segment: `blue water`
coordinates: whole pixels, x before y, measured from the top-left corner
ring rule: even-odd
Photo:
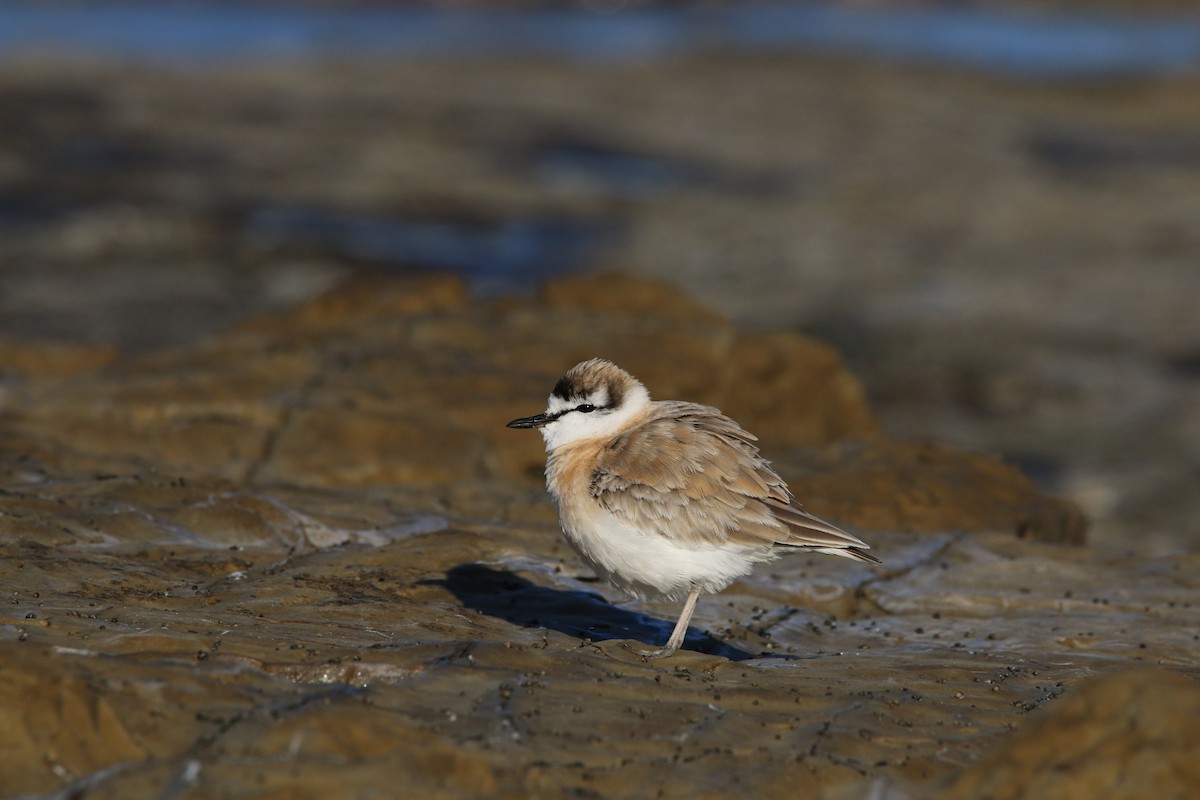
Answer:
[[[346,54],[401,57],[550,56],[586,60],[649,59],[709,50],[843,54],[958,67],[1025,77],[1100,77],[1200,71],[1200,13],[1166,16],[1102,14],[1085,12],[1023,13],[967,8],[880,9],[812,5],[740,6],[702,11],[683,9],[642,9],[603,14],[579,9],[457,12],[407,9],[355,10],[196,4],[173,7],[151,2],[85,5],[10,0],[0,3],[0,56],[34,52],[204,64],[235,59],[320,57]]]
[[[309,247],[342,258],[399,268],[436,269],[449,270],[468,278],[477,293],[490,295],[534,285],[587,265],[595,254],[620,233],[615,225],[599,222],[552,219],[518,219],[476,224],[460,221],[429,220],[425,221],[365,217],[312,208],[270,208],[252,212],[244,222],[244,232],[262,247]]]

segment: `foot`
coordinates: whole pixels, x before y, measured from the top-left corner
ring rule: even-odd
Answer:
[[[627,644],[622,644],[626,649],[642,657],[647,660],[651,660],[668,657],[678,651],[679,647],[678,645],[673,646],[669,643],[668,645],[662,648],[654,650],[646,650]]]
[[[700,593],[699,589],[693,588],[689,593],[681,614],[666,644],[663,648],[655,650],[643,650],[625,644],[627,649],[647,660],[663,658],[673,655],[682,645],[688,629],[688,624],[694,611],[696,603]]]

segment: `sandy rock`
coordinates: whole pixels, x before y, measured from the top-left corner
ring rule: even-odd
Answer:
[[[839,354],[831,346],[811,338],[778,332],[739,335],[729,353],[729,370],[722,375],[722,390],[716,404],[723,408],[738,409],[734,416],[753,431],[758,431],[764,447],[775,449],[807,447],[830,442],[875,439],[883,432],[870,411],[862,385],[846,368]]]
[[[0,573],[8,602],[0,607],[0,662],[5,666],[4,721],[14,744],[0,755],[0,786],[98,796],[367,797],[403,784],[422,796],[451,798],[591,795],[615,798],[783,796],[800,784],[815,797],[881,785],[924,793],[948,785],[1007,732],[1081,679],[1146,660],[1179,667],[1195,660],[1192,608],[1198,570],[1189,560],[1092,553],[1036,540],[1080,543],[1076,511],[1036,492],[1028,479],[991,457],[889,441],[879,433],[856,382],[827,345],[788,333],[746,333],[654,284],[609,277],[560,282],[542,298],[465,301],[456,283],[408,278],[342,288],[299,309],[254,320],[196,346],[166,350],[68,379],[34,379],[17,390],[0,426]],[[683,651],[667,661],[646,663],[623,646],[665,640],[678,604],[628,601],[596,580],[565,543],[542,484],[542,443],[503,424],[538,409],[564,365],[595,353],[596,344],[645,379],[655,394],[714,402],[751,424],[804,503],[864,533],[884,567],[809,554],[781,558],[700,603]]]
[[[280,435],[267,464],[258,470],[256,477],[272,482],[296,482],[330,486],[436,485],[480,473],[485,453],[478,438],[470,435],[469,431],[448,429],[432,408],[420,417],[408,414],[381,415],[334,408],[321,408],[297,412],[288,419],[285,431]]]
[[[475,524],[475,531],[445,525],[321,546],[253,533],[233,549],[182,539],[164,524],[161,543],[63,544],[52,550],[6,536],[2,543],[9,603],[0,628],[13,637],[0,645],[10,683],[4,708],[40,722],[26,740],[25,761],[0,763],[7,786],[17,774],[33,792],[79,784],[101,798],[178,786],[181,797],[204,797],[218,786],[244,797],[366,792],[391,785],[399,774],[435,797],[525,796],[566,791],[620,797],[783,792],[798,781],[816,796],[881,780],[924,796],[1024,723],[1031,709],[1068,703],[1079,680],[1146,657],[1181,664],[1195,655],[1185,606],[1195,594],[1194,566],[1126,558],[1100,563],[1084,549],[1038,545],[999,534],[930,542],[928,537],[880,536],[875,543],[896,565],[879,571],[827,558],[786,558],[702,603],[685,651],[666,662],[646,664],[620,647],[621,640],[655,641],[666,635],[674,608],[607,603],[596,594],[551,526]],[[149,512],[172,499],[184,508],[230,487],[110,482],[91,499]],[[335,494],[293,491],[309,508],[296,507],[271,494],[233,497],[216,503],[286,526],[319,507],[334,525]],[[66,773],[41,758],[53,743],[41,709],[46,692],[63,693],[81,698],[53,706],[66,714],[86,697],[88,723],[72,725]],[[984,618],[954,601],[988,573],[1023,602],[992,606]],[[354,492],[359,518],[340,516],[343,529],[366,535],[388,517],[385,500]],[[1126,579],[1124,607],[1090,606],[1085,588],[1119,575]],[[1124,638],[1130,647],[1078,646],[1075,626],[1089,626],[1101,639]],[[1145,693],[1113,691],[1113,711],[1137,709]],[[1080,607],[1057,607],[1064,588],[1080,596]],[[36,516],[10,499],[5,509]],[[1107,688],[1080,694],[1103,699]]]
[[[113,363],[119,356],[119,350],[113,345],[90,345],[41,341],[33,342],[0,337],[0,374],[11,372],[23,376],[64,376],[95,370]]]
[[[1094,522],[1093,539],[1116,548],[1130,538],[1162,552],[1183,552],[1200,544],[1200,496],[1194,476],[1177,468],[1200,459],[1196,295],[1200,295],[1197,140],[1200,79],[1183,73],[1103,86],[1093,81],[1023,82],[874,60],[708,52],[606,63],[545,59],[361,59],[160,70],[45,58],[13,61],[0,76],[0,173],[8,188],[0,253],[0,329],[8,335],[119,345],[136,352],[194,342],[252,314],[311,296],[351,272],[439,263],[476,269],[477,284],[531,289],[530,281],[576,267],[610,266],[684,286],[690,298],[755,329],[803,330],[834,342],[874,400],[873,414],[893,433],[1004,453],[1038,469],[1039,482],[1080,502]],[[515,366],[594,356],[596,340],[548,349],[543,329],[527,348],[508,340]],[[314,326],[353,327],[330,299],[305,312]],[[412,248],[410,224],[445,226],[441,246]],[[598,303],[585,291],[546,290],[549,304]],[[650,312],[658,299],[650,291],[609,305]],[[677,389],[666,371],[646,376],[665,392]],[[448,341],[480,335],[439,324]],[[465,302],[451,289],[441,302]]]
[[[540,297],[549,306],[634,316],[665,316],[703,321],[711,324],[728,327],[728,321],[709,307],[702,305],[673,286],[661,281],[638,277],[620,272],[598,271],[582,275],[550,280],[541,286]]]
[[[987,454],[960,451],[934,444],[876,441],[869,443],[848,443],[790,455],[779,463],[791,479],[792,491],[816,512],[864,529],[893,529],[930,531],[1003,530],[1024,538],[1063,544],[1084,544],[1088,522],[1074,503],[1045,495],[1017,469]]]
[[[239,332],[278,333],[282,332],[323,331],[356,325],[369,320],[399,317],[420,313],[461,310],[467,303],[467,291],[463,280],[449,275],[419,275],[381,279],[363,275],[351,279],[286,312],[259,315],[234,327]]]
[[[541,483],[545,457],[540,439],[508,430],[505,421],[537,411],[565,366],[600,353],[612,358],[642,379],[656,397],[689,399],[718,406],[760,436],[762,447],[812,510],[861,529],[944,531],[1010,530],[1019,536],[1066,543],[1082,543],[1086,524],[1074,506],[1042,495],[1022,474],[991,457],[935,447],[889,443],[882,437],[859,384],[828,345],[792,333],[744,333],[660,283],[608,274],[556,281],[542,299],[465,303],[462,282],[440,277],[361,280],[339,287],[292,311],[260,317],[193,348],[161,351],[72,382],[30,385],[17,394],[8,431],[35,460],[19,468],[34,475],[104,463],[119,474],[153,465],[185,478],[217,477],[251,484],[323,487],[433,487],[512,480],[532,489]],[[818,453],[795,449],[841,442]]]
[[[184,475],[332,486],[432,484],[487,476],[522,477],[539,472],[544,458],[537,437],[521,437],[503,427],[507,420],[539,410],[555,380],[570,364],[599,355],[609,356],[643,379],[657,396],[714,403],[784,446],[808,446],[878,434],[860,386],[826,345],[793,334],[747,335],[658,282],[608,276],[558,281],[543,300],[466,304],[464,283],[449,277],[355,280],[288,312],[261,316],[195,348],[167,351],[140,358],[88,383],[28,388],[13,399],[22,409],[15,427],[41,434],[74,453],[154,462]]]
[[[1044,711],[962,773],[938,798],[942,800],[1012,800],[1019,798],[1093,798],[1097,800],[1131,800],[1148,797],[1181,799],[1193,796],[1200,781],[1200,764],[1196,758],[1196,742],[1200,740],[1200,684],[1178,672],[1141,668],[1090,679],[1070,689],[1062,700]]]
[[[55,659],[23,659],[11,647],[0,650],[0,660],[5,676],[1,691],[5,695],[0,705],[0,728],[3,745],[0,749],[0,767],[5,795],[17,795],[50,792],[67,780],[82,776],[121,761],[145,759],[149,753],[125,725],[111,703],[101,695],[96,681],[83,670],[66,669]]]

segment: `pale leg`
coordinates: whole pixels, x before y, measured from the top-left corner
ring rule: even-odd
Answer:
[[[628,648],[647,659],[655,659],[669,656],[673,654],[679,649],[683,642],[700,593],[699,589],[693,589],[689,594],[686,600],[680,616],[666,645],[662,649],[648,651],[635,648]]]

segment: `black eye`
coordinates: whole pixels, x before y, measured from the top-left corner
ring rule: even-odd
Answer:
[[[596,411],[597,407],[591,404],[586,404],[586,403],[578,406],[573,410],[584,413],[590,413]]]

